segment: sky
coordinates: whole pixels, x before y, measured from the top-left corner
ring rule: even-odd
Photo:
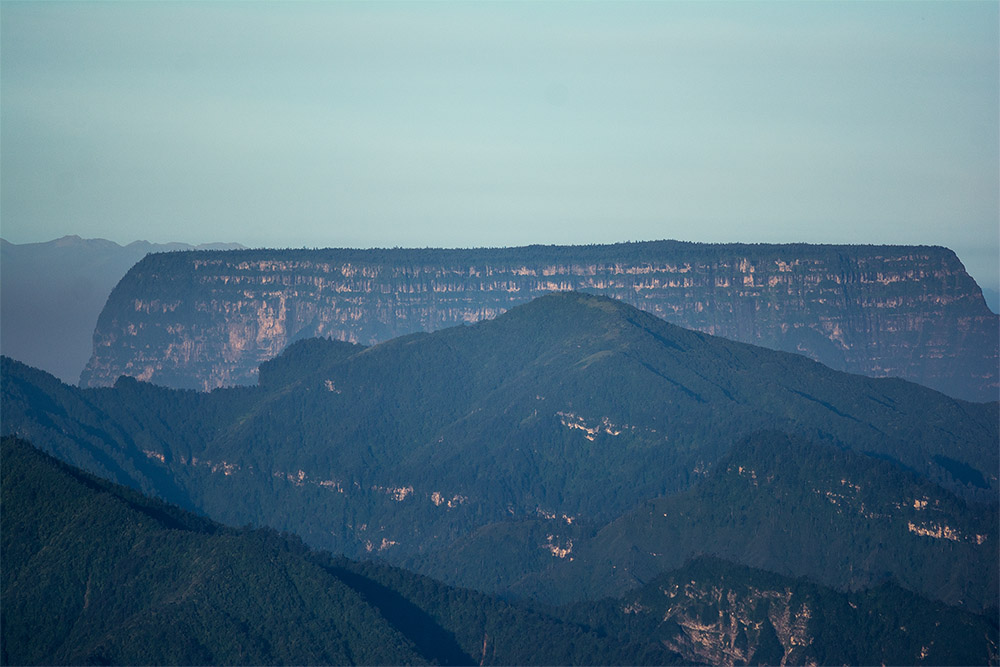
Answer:
[[[255,247],[455,247],[595,243],[660,239],[712,242],[775,242],[929,244],[950,246],[984,287],[1000,289],[1000,19],[997,2],[501,2],[282,2],[0,3],[0,234],[11,243],[39,242],[70,234],[118,241],[238,242]]]

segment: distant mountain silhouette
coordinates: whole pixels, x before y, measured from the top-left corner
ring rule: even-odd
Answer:
[[[54,374],[65,382],[75,384],[93,351],[93,332],[99,314],[113,288],[129,268],[149,253],[201,249],[238,249],[241,245],[219,243],[196,246],[182,243],[155,244],[139,240],[124,246],[104,239],[83,239],[78,236],[66,236],[49,242],[16,244],[0,239],[0,346],[2,353]]]

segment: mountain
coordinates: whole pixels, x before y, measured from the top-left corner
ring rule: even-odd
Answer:
[[[996,622],[915,596],[891,584],[847,595],[804,581],[711,559],[694,560],[624,597],[541,611],[522,604],[513,604],[376,563],[359,563],[306,549],[297,539],[271,531],[227,528],[60,463],[14,437],[0,440],[3,467],[0,506],[3,614],[0,618],[0,664],[698,664],[997,664]]]
[[[988,604],[996,582],[980,566],[996,556],[998,404],[967,403],[899,379],[875,379],[838,372],[805,358],[683,329],[613,299],[577,293],[557,293],[512,309],[494,320],[394,339],[368,348],[322,339],[300,341],[260,369],[260,385],[201,392],[168,389],[122,377],[113,388],[77,389],[7,358],[3,360],[2,432],[25,438],[68,462],[233,525],[264,525],[297,533],[312,546],[414,566],[466,586],[549,599],[567,599],[563,568],[571,562],[578,596],[617,593],[696,554],[702,539],[722,556],[844,588],[876,582],[888,573],[925,595],[978,609]],[[788,459],[767,495],[730,471],[733,465],[764,471],[767,461]],[[699,518],[663,524],[686,534],[643,530],[642,523],[660,503],[672,503],[668,516]],[[739,444],[761,432],[794,434],[770,444],[779,450],[758,460]],[[638,579],[619,577],[618,563],[642,570]],[[644,555],[675,546],[662,564]],[[755,528],[775,537],[773,545],[761,544]],[[832,547],[825,559],[811,556],[823,544]],[[931,579],[903,576],[911,566]],[[869,469],[890,482],[881,490]]]
[[[934,484],[885,460],[772,432],[759,432],[737,445],[687,492],[649,500],[604,526],[590,527],[536,519],[485,526],[436,553],[420,554],[405,565],[454,584],[560,602],[620,595],[702,554],[807,579],[841,590],[867,589],[889,579],[930,598],[981,610],[995,604],[1000,585],[995,565],[999,557],[996,537],[997,505],[968,504]],[[549,547],[546,559],[537,545]]]
[[[930,603],[890,583],[855,593],[839,593],[800,579],[792,579],[710,558],[701,558],[660,576],[647,585],[625,596],[614,608],[634,617],[630,630],[681,654],[689,662],[728,666],[758,664],[793,665],[994,664],[998,661],[996,623],[979,616],[954,614],[954,609]]]
[[[680,658],[661,646],[617,641],[571,622],[383,566],[365,565],[307,550],[297,539],[270,531],[228,528],[67,467],[16,439],[4,438],[3,446],[2,523],[2,664],[473,664],[517,664],[675,664]]]
[[[414,646],[348,586],[302,558],[273,534],[232,531],[58,464],[18,441],[3,439],[3,664],[179,664],[307,662],[422,662]]]
[[[558,290],[588,291],[619,299],[683,327],[784,351],[803,353],[835,369],[877,377],[894,376],[912,380],[966,400],[989,401],[998,399],[998,316],[988,309],[980,289],[950,249],[923,246],[717,245],[661,241],[597,246],[537,246],[504,249],[264,250],[150,255],[134,267],[114,289],[96,325],[93,355],[80,379],[83,386],[111,386],[121,374],[171,387],[207,390],[222,386],[254,384],[257,367],[298,339],[324,336],[368,345],[406,334],[488,319],[545,293]]]
[[[148,253],[202,249],[224,250],[241,248],[240,244],[208,244],[197,246],[179,243],[155,244],[144,241],[136,241],[125,246],[103,239],[83,239],[77,236],[68,236],[44,243],[14,244],[0,238],[0,352],[51,373],[68,383],[76,383],[92,352],[94,327],[112,289],[131,267]]]

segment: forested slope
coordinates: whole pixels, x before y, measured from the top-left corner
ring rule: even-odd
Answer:
[[[998,405],[967,403],[905,381],[869,378],[838,372],[808,359],[686,330],[614,300],[574,293],[545,296],[490,321],[396,339],[367,348],[331,341],[301,341],[261,369],[261,385],[202,393],[167,389],[124,377],[112,388],[77,390],[11,360],[3,360],[3,432],[27,438],[68,461],[233,525],[264,525],[297,533],[309,544],[355,557],[376,557],[448,577],[478,572],[478,578],[453,581],[499,592],[561,597],[566,587],[545,571],[562,569],[568,539],[583,540],[654,504],[719,480],[748,507],[747,524],[783,515],[789,545],[811,549],[804,535],[839,546],[828,559],[809,559],[802,550],[784,560],[752,550],[727,557],[844,586],[873,582],[907,558],[937,563],[939,579],[899,577],[926,595],[980,609],[995,585],[978,567],[997,548],[995,531],[980,526],[977,512],[996,517]],[[789,462],[805,471],[797,478],[780,469],[783,491],[812,509],[787,516],[765,502],[770,486],[738,488],[725,479],[723,461],[737,445],[761,431],[789,434]],[[865,502],[896,503],[888,518],[849,511],[826,515],[857,470],[880,465],[896,487]],[[740,534],[725,523],[727,505],[703,503],[707,524],[722,530],[706,542],[723,546]],[[576,594],[622,592],[618,570],[595,568],[602,582],[571,587]],[[912,506],[926,496],[952,508],[944,522]],[[952,558],[934,557],[946,542],[946,525],[964,535]],[[809,470],[835,448],[855,457],[825,470]],[[677,546],[699,544],[697,525],[677,524],[692,538],[675,540]],[[863,546],[882,531],[896,551]],[[505,536],[509,549],[484,549],[496,536]],[[672,551],[670,568],[695,552]],[[805,561],[814,562],[816,571],[800,569]]]
[[[384,566],[366,566],[306,549],[298,539],[269,530],[231,529],[65,466],[15,438],[2,439],[2,663],[7,664],[487,664],[671,664],[680,658],[656,643],[622,643],[577,624]]]
[[[66,466],[12,437],[0,441],[3,465],[0,507],[0,552],[4,565],[0,582],[0,661],[4,664],[691,664],[996,664],[996,621],[925,600],[889,584],[858,593],[838,593],[814,584],[713,559],[697,559],[624,597],[543,610],[440,584],[434,580],[376,563],[361,563],[306,549],[298,539],[272,531],[228,528]]]

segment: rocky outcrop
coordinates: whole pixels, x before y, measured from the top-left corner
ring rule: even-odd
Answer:
[[[679,654],[707,664],[721,665],[762,664],[818,664],[809,650],[816,630],[810,626],[814,614],[808,600],[796,599],[791,589],[760,590],[751,586],[739,593],[718,586],[704,587],[693,581],[681,585],[675,583],[662,591],[669,602],[663,620],[677,625],[675,635],[663,639],[665,646]]]
[[[997,664],[996,630],[986,628],[985,618],[962,614],[955,608],[939,604],[922,607],[921,599],[889,583],[865,591],[841,592],[759,570],[738,567],[709,558],[700,558],[624,597],[622,614],[639,622],[655,622],[657,626],[646,635],[682,657],[686,663],[727,666],[743,665],[928,664]],[[979,635],[966,631],[978,624]]]
[[[548,291],[581,290],[617,298],[681,326],[776,349],[803,353],[834,368],[876,377],[895,376],[921,383],[960,398],[995,401],[998,394],[998,316],[987,309],[981,291],[952,251],[937,246],[712,245],[666,241],[596,246],[534,246],[521,248],[462,250],[268,250],[164,253],[146,256],[121,281],[110,296],[95,329],[93,355],[81,377],[82,386],[107,386],[122,374],[173,387],[202,389],[255,382],[257,367],[296,339],[319,336],[368,344],[404,334],[490,318]]]

